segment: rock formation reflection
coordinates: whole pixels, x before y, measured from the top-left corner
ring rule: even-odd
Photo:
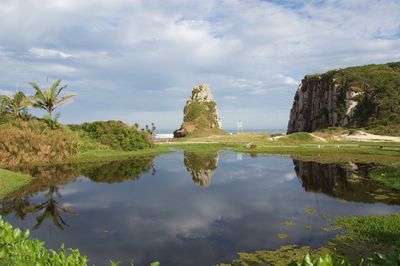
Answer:
[[[383,202],[389,204],[400,204],[400,198],[399,194],[378,184],[369,178],[369,172],[375,167],[371,165],[349,163],[341,165],[337,164],[326,164],[315,162],[310,162],[295,160],[293,160],[295,170],[300,182],[306,191],[317,192],[326,194],[330,196],[340,198],[347,201],[361,202],[368,203]]]
[[[188,171],[191,173],[194,183],[203,187],[207,187],[210,186],[212,178],[217,167],[218,163],[219,156],[218,152],[212,153],[204,153],[184,152],[184,163]]]

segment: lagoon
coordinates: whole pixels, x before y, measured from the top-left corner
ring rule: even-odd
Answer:
[[[34,176],[41,177],[1,202],[1,213],[5,220],[22,229],[30,229],[33,237],[45,241],[47,247],[56,249],[63,243],[68,247],[77,248],[90,259],[89,264],[109,265],[109,260],[120,261],[122,265],[128,265],[133,258],[136,266],[147,265],[153,261],[159,261],[163,265],[209,265],[232,261],[240,251],[248,252],[265,249],[275,249],[287,244],[308,245],[315,248],[327,243],[338,231],[327,230],[335,217],[345,215],[387,214],[400,211],[400,195],[370,180],[367,174],[377,165],[348,163],[344,164],[325,164],[295,160],[288,156],[257,156],[225,150],[215,153],[192,153],[179,150],[175,153],[139,157],[135,159],[91,164],[77,164],[42,167],[24,167],[16,170],[27,172]]]

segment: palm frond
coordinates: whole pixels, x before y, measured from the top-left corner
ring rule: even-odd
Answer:
[[[51,89],[50,87],[51,94],[55,94],[55,92],[60,83],[61,83],[61,79],[57,79],[52,85]]]
[[[73,93],[65,96],[64,96],[57,100],[57,101],[54,105],[53,107],[55,108],[67,103],[71,101],[72,100],[71,98],[77,95]]]

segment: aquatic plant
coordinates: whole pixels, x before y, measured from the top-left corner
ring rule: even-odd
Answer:
[[[391,188],[395,190],[400,191],[400,166],[399,164],[395,164],[393,165],[380,167],[374,170],[370,173],[371,178],[387,187]]]

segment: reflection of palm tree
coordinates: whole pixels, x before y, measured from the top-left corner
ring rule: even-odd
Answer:
[[[194,183],[203,187],[208,187],[211,183],[212,178],[216,169],[218,165],[219,153],[202,153],[184,152],[184,163],[188,171],[191,173]]]
[[[42,214],[36,218],[37,224],[31,229],[35,230],[39,228],[43,222],[43,221],[47,219],[51,219],[51,220],[56,227],[62,230],[65,228],[63,227],[68,225],[61,216],[62,212],[68,214],[76,214],[76,212],[70,208],[60,205],[54,198],[54,194],[61,196],[56,186],[51,186],[48,193],[46,195],[47,200],[39,205],[34,206],[33,211],[31,212],[35,213],[44,210]]]

